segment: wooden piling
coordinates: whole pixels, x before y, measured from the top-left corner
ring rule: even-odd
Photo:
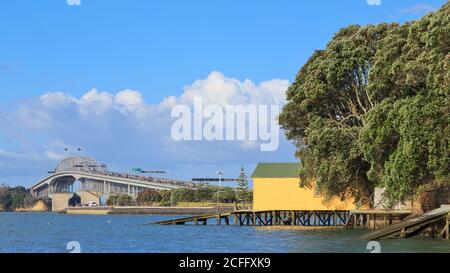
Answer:
[[[450,213],[448,213],[446,221],[446,240],[449,240],[450,238]]]

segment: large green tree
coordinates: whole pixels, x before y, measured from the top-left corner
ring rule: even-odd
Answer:
[[[330,195],[340,195],[351,194],[358,199],[369,200],[375,185],[386,186],[392,199],[403,199],[414,193],[417,185],[438,179],[439,174],[444,174],[446,161],[438,163],[433,159],[427,158],[427,164],[420,160],[405,160],[403,172],[398,173],[401,159],[399,150],[403,150],[403,160],[408,159],[406,148],[416,134],[437,141],[428,145],[415,145],[421,155],[428,149],[439,155],[446,152],[447,140],[437,140],[448,125],[445,115],[449,110],[444,101],[438,102],[449,95],[450,77],[449,73],[450,63],[450,4],[448,3],[437,12],[431,13],[420,20],[402,25],[390,24],[359,26],[352,25],[339,31],[324,49],[316,51],[301,69],[287,93],[287,103],[280,117],[280,123],[288,136],[297,146],[297,155],[301,161],[301,176],[306,186],[312,178],[317,179],[320,188]],[[419,127],[423,119],[430,123],[429,128]],[[431,126],[437,122],[438,130],[430,131]],[[428,110],[424,117],[415,111]],[[420,167],[431,163],[434,167]],[[443,118],[438,121],[434,120],[438,116]],[[420,122],[415,126],[409,126],[415,122]]]

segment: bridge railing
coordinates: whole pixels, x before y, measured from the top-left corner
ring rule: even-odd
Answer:
[[[155,183],[163,185],[168,185],[188,187],[194,188],[197,186],[196,184],[191,182],[187,182],[171,179],[161,178],[142,176],[132,174],[124,173],[97,171],[93,170],[89,171],[82,170],[84,171],[77,170],[73,170],[76,172],[81,172],[94,175],[99,175],[106,176],[114,178],[120,178],[133,180],[137,180],[142,182]],[[32,187],[34,187],[45,181],[45,179],[34,186]],[[57,176],[58,172],[53,174]]]

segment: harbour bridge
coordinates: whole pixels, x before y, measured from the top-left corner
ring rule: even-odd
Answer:
[[[182,188],[191,188],[195,187],[195,183],[170,179],[137,175],[125,173],[110,172],[105,164],[101,164],[91,157],[69,157],[60,162],[53,172],[49,172],[48,176],[31,187],[30,192],[37,198],[52,198],[52,211],[61,211],[72,205],[78,203],[85,204],[92,202],[99,204],[102,199],[112,195],[127,194],[136,199],[138,193],[146,189],[168,190]],[[79,198],[78,202],[74,198]]]

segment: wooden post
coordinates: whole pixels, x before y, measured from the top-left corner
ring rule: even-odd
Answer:
[[[292,220],[291,225],[296,226],[296,222],[297,222],[295,211],[291,211],[291,216]]]
[[[333,225],[336,226],[337,226],[337,218],[336,211],[334,211],[333,214]]]
[[[353,217],[354,215],[354,228],[358,227],[357,226],[357,219],[358,221],[357,217],[358,218],[356,213],[354,213]]]
[[[450,213],[448,213],[446,221],[446,240],[449,240],[450,238]]]
[[[373,229],[376,230],[376,226],[377,216],[375,212],[374,217],[374,222]]]
[[[406,236],[406,230],[404,227],[401,231],[400,236],[400,238],[405,238]]]
[[[252,225],[255,226],[256,226],[256,213],[252,213]]]
[[[384,215],[384,227],[388,226],[387,225],[387,215]]]
[[[238,219],[236,214],[233,214],[233,217],[234,225],[238,225]]]
[[[366,219],[367,223],[366,224],[367,227],[370,231],[370,214],[366,214]]]
[[[312,212],[313,220],[313,226],[316,226],[316,211],[314,211]]]

